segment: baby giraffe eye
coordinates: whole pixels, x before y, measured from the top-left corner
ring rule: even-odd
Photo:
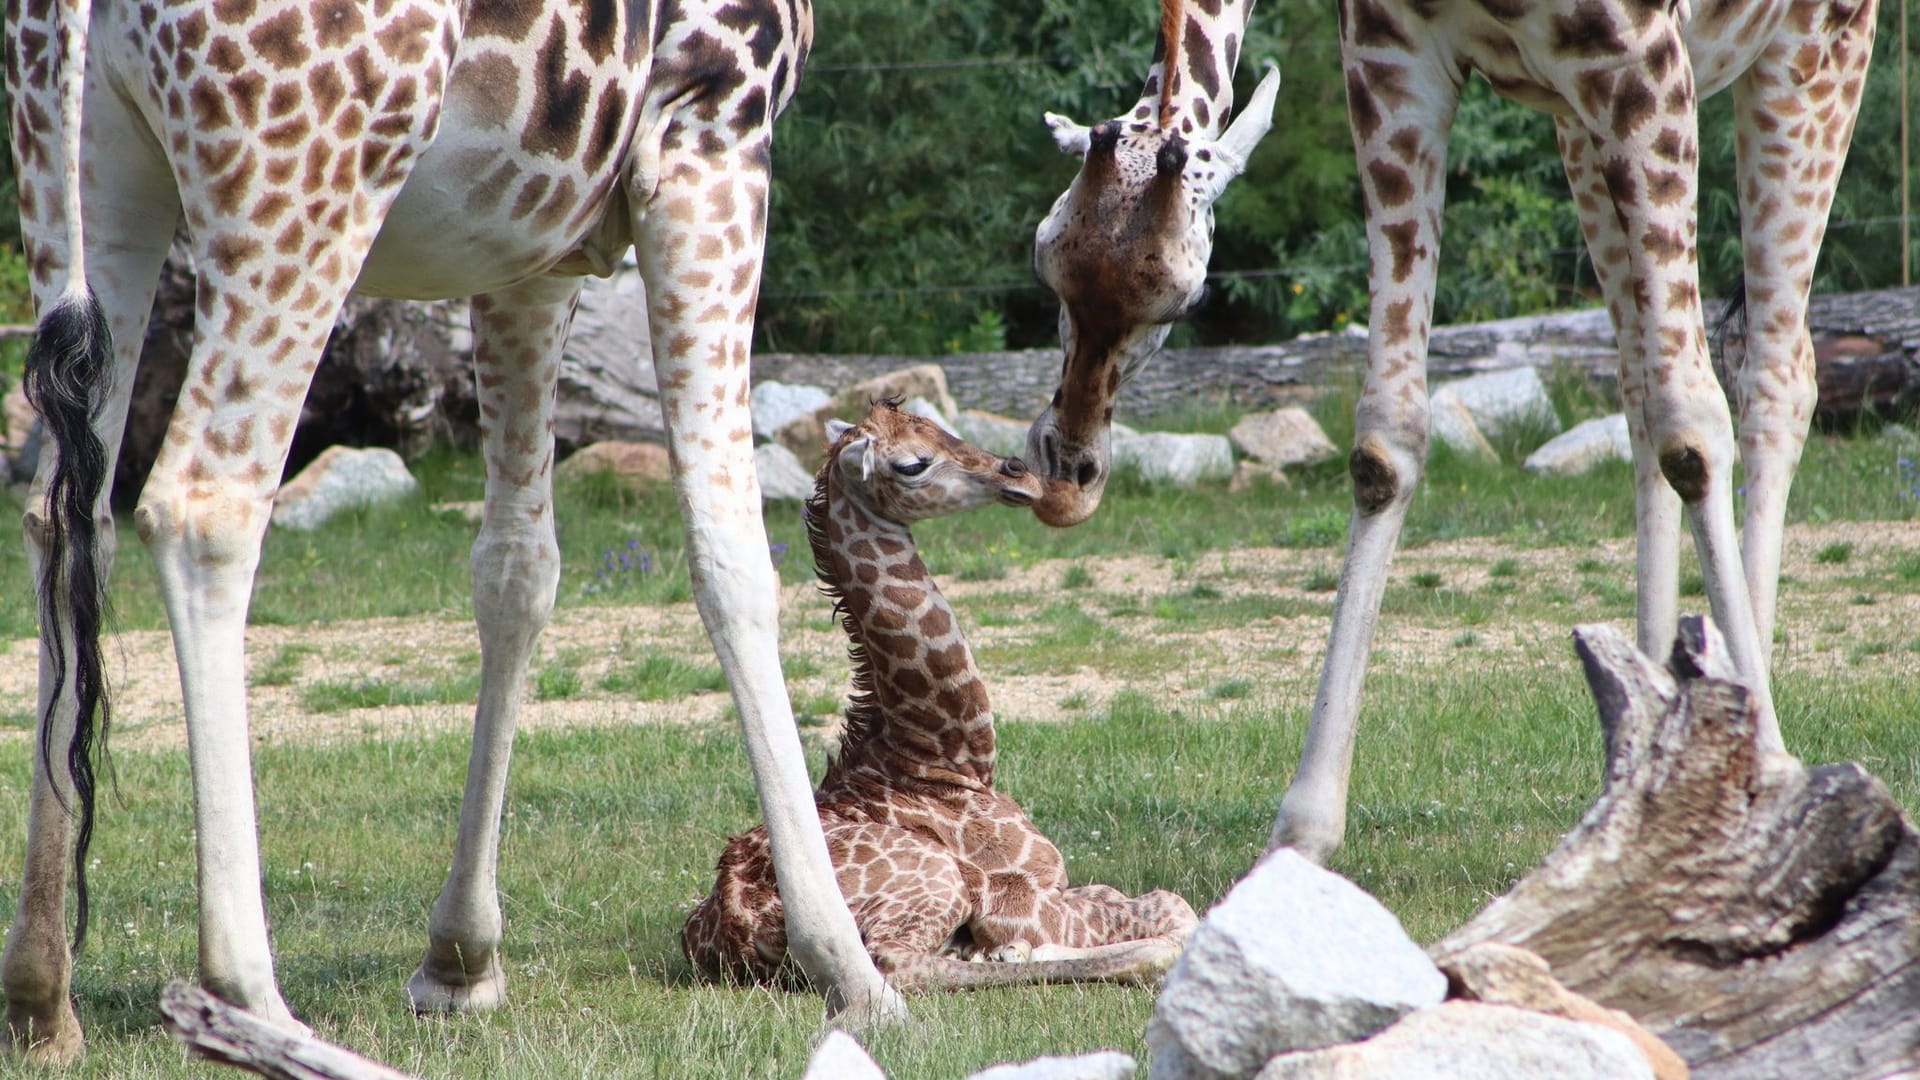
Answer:
[[[892,468],[898,473],[905,476],[916,476],[926,471],[930,464],[930,461],[917,459],[909,461],[892,463]]]

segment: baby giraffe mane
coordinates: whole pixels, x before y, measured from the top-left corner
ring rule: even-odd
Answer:
[[[857,620],[849,608],[832,557],[832,542],[828,533],[829,493],[840,450],[856,433],[850,428],[828,446],[826,460],[817,473],[813,494],[804,505],[803,517],[814,559],[814,567],[820,592],[834,602],[833,612],[849,637],[848,654],[852,666],[851,685],[839,751],[828,764],[826,780],[835,776],[848,756],[847,749],[859,745],[878,728],[882,720],[875,693],[873,667]]]

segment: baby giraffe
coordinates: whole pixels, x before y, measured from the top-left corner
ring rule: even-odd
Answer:
[[[1043,495],[1043,481],[1016,458],[997,458],[886,402],[856,426],[831,421],[831,444],[806,513],[817,573],[850,638],[854,682],[839,754],[828,767],[815,798],[837,879],[875,964],[899,989],[946,989],[1066,981],[1152,981],[1171,965],[1197,919],[1186,900],[1159,890],[1132,900],[1107,885],[1066,887],[1062,856],[1012,799],[994,789],[995,731],[986,690],[951,609],[928,575],[909,530],[914,522],[998,503],[1031,508]],[[716,886],[693,910],[683,932],[683,947],[694,966],[711,975],[766,981],[785,967],[787,934],[764,825],[730,841],[719,859]]]

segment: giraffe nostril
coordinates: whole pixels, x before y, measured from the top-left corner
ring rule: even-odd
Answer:
[[[1090,462],[1082,463],[1076,470],[1074,479],[1077,486],[1085,488],[1093,484],[1099,475],[1099,469],[1096,463]]]
[[[1001,467],[1001,472],[1008,477],[1017,478],[1027,475],[1029,471],[1028,466],[1019,457],[1010,457],[1003,460]]]

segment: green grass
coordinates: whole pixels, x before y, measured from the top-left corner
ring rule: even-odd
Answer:
[[[271,743],[256,748],[265,884],[282,985],[291,1005],[322,1034],[416,1073],[456,1076],[796,1077],[818,1032],[819,1001],[801,992],[715,988],[695,980],[675,938],[688,904],[711,884],[712,863],[725,839],[758,817],[746,766],[730,727],[525,732],[517,741],[500,862],[512,1007],[491,1017],[416,1020],[405,1008],[400,988],[419,958],[428,910],[444,873],[467,751],[464,737],[305,746]],[[1381,898],[1423,942],[1447,932],[1524,873],[1588,805],[1600,786],[1599,737],[1575,664],[1540,666],[1438,665],[1374,677],[1357,751],[1348,842],[1331,865]],[[1132,691],[1070,724],[1002,723],[999,780],[1064,852],[1072,881],[1107,881],[1129,892],[1167,886],[1204,908],[1257,857],[1305,725],[1306,700],[1275,705],[1229,694],[1195,710],[1165,708]],[[92,1040],[86,1072],[106,1076],[214,1075],[185,1065],[157,1026],[156,996],[168,978],[191,977],[195,956],[188,773],[183,755],[128,751],[117,757],[121,798],[105,811],[96,849],[95,933],[78,966],[74,989]],[[1066,987],[912,999],[917,1026],[867,1040],[892,1076],[958,1077],[997,1061],[1109,1047],[1145,1057],[1141,1035],[1152,1001],[1142,990]],[[1920,796],[1920,687],[1911,680],[1861,681],[1839,674],[1781,679],[1777,692],[1783,723],[1808,761],[1862,760],[1912,809]],[[32,749],[20,741],[0,746],[0,776],[24,777]],[[0,842],[18,844],[24,807],[18,797],[0,803]]]
[[[693,980],[674,939],[688,904],[708,887],[722,841],[759,816],[736,731],[717,725],[524,732],[517,742],[500,862],[512,1007],[491,1017],[416,1020],[401,1001],[447,861],[467,755],[465,736],[303,746],[274,740],[255,747],[267,892],[282,984],[294,1008],[323,1034],[418,1074],[466,1076],[799,1076],[819,1027],[820,1003],[810,994],[708,987]],[[1277,694],[1259,675],[1196,684],[1179,708],[1128,689],[1130,677],[1167,670],[1153,634],[1218,631],[1263,618],[1324,615],[1351,509],[1344,463],[1332,462],[1250,497],[1214,488],[1159,492],[1117,477],[1096,519],[1064,533],[997,509],[924,524],[915,533],[936,576],[993,581],[1047,559],[1070,560],[1048,608],[978,596],[962,618],[1013,631],[976,652],[987,676],[1093,670],[1106,678],[1098,690],[1060,690],[1072,724],[1003,723],[999,780],[1065,852],[1072,880],[1179,890],[1200,908],[1217,898],[1258,854],[1301,743],[1310,695]],[[1443,625],[1451,649],[1370,677],[1352,790],[1349,840],[1332,865],[1380,897],[1424,941],[1445,933],[1520,876],[1590,803],[1599,786],[1599,738],[1576,664],[1507,664],[1506,617],[1626,619],[1634,598],[1624,570],[1596,557],[1535,587],[1518,558],[1499,558],[1478,590],[1425,572],[1387,589],[1385,615]],[[202,1077],[156,1029],[155,999],[167,978],[191,976],[195,952],[190,784],[183,755],[127,749],[115,756],[120,799],[105,806],[97,847],[95,930],[74,988],[93,1039],[87,1074]],[[311,534],[272,533],[263,556],[252,620],[293,625],[411,614],[470,617],[466,564],[474,527],[429,506],[480,496],[476,461],[445,453],[418,464],[423,494],[393,507],[350,514]],[[1117,988],[1049,988],[915,999],[916,1027],[876,1034],[870,1045],[892,1076],[954,1078],[999,1061],[1113,1046],[1141,1057],[1149,994]],[[1585,544],[1631,535],[1631,471],[1622,465],[1579,479],[1548,479],[1439,455],[1408,515],[1404,544],[1480,535],[1513,545]],[[680,528],[671,495],[638,496],[593,481],[559,491],[562,607],[685,603],[689,594]],[[1779,678],[1775,698],[1791,746],[1809,762],[1860,760],[1911,810],[1920,804],[1920,682],[1838,670]],[[1899,496],[1886,455],[1851,439],[1817,436],[1807,448],[1790,521],[1910,519],[1920,508]],[[602,693],[643,701],[726,689],[716,666],[636,651],[588,688],[577,656],[542,657],[531,687],[544,700]],[[472,675],[438,680],[399,666],[391,677],[305,684],[299,698],[309,711],[473,700]],[[124,523],[114,596],[122,628],[163,626],[149,563]],[[1183,586],[1168,597],[1096,589],[1086,561],[1122,555],[1171,559]],[[0,866],[19,866],[28,739],[0,743]],[[1850,555],[1857,574],[1835,598],[1911,591],[1920,580],[1920,554]],[[1218,554],[1254,544],[1309,549],[1268,591],[1229,581]],[[797,508],[772,506],[768,534],[785,584],[811,581]],[[294,686],[308,674],[314,650],[296,642],[255,658],[254,686]],[[1849,663],[1895,666],[1920,640],[1841,640]],[[836,693],[795,700],[817,770]],[[33,635],[31,604],[0,604],[0,640]],[[1350,437],[1352,401],[1315,406],[1337,443]],[[0,586],[29,596],[22,559],[0,560]],[[790,679],[819,674],[816,660],[784,656]],[[31,717],[11,701],[0,728],[31,728]],[[0,881],[0,907],[17,902],[14,879]],[[19,513],[17,497],[0,493],[0,516]],[[1837,616],[1820,633],[1855,633]]]
[[[1843,541],[1837,541],[1823,546],[1816,552],[1814,557],[1816,562],[1825,565],[1843,565],[1850,561],[1854,551],[1854,546],[1851,542]]]
[[[1230,494],[1221,486],[1167,491],[1118,477],[1110,485],[1100,514],[1071,530],[1050,530],[1025,513],[996,509],[923,523],[915,531],[926,561],[943,580],[991,581],[1046,559],[1073,560],[1150,552],[1185,560],[1253,544],[1336,550],[1346,541],[1352,490],[1342,461],[1297,471],[1292,486],[1251,496]],[[468,557],[476,528],[457,515],[433,513],[435,503],[478,499],[484,483],[477,457],[441,451],[412,464],[422,489],[398,504],[344,514],[312,533],[270,531],[263,553],[250,615],[255,624],[289,625],[428,613],[463,619],[471,615]],[[1489,536],[1523,546],[1585,543],[1632,534],[1631,469],[1622,463],[1576,478],[1527,477],[1512,464],[1487,464],[1437,455],[1412,505],[1403,535],[1403,547],[1465,536]],[[587,479],[556,491],[563,566],[559,606],[682,603],[690,597],[677,507],[668,491],[635,495],[602,479]],[[1789,508],[1789,521],[1908,519],[1920,513],[1920,502],[1902,496],[1894,464],[1871,441],[1816,434],[1807,447]],[[164,617],[151,568],[128,518],[121,519],[113,596],[118,625],[127,629],[162,629]],[[770,503],[765,521],[784,583],[808,583],[812,572],[797,505]],[[1329,394],[1313,409],[1337,444],[1351,435],[1351,395]],[[0,638],[32,637],[36,626],[32,604],[0,604]],[[0,560],[0,588],[16,598],[31,595],[23,559]],[[19,496],[0,491],[0,519],[18,519]],[[1920,554],[1893,567],[1904,580],[1920,579]],[[1309,584],[1330,588],[1324,571]]]
[[[662,700],[701,691],[725,691],[727,687],[724,676],[717,666],[692,663],[659,653],[652,653],[616,668],[601,678],[599,689],[645,701]]]

